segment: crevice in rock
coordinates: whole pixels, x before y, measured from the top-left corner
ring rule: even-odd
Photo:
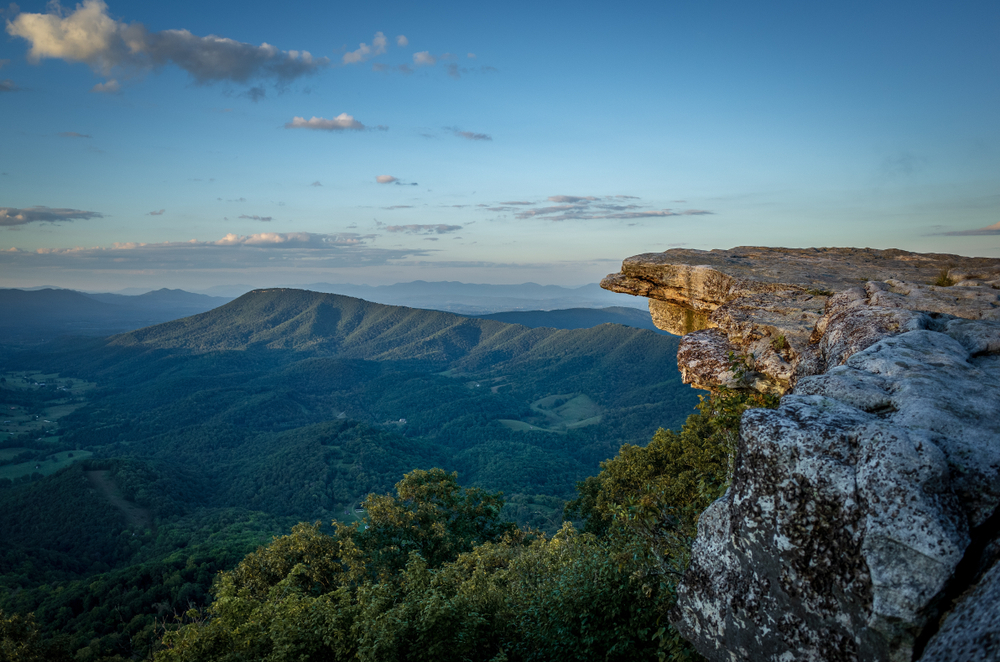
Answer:
[[[976,585],[997,559],[985,559],[984,555],[988,546],[1000,537],[1000,508],[997,508],[989,518],[970,532],[971,541],[955,570],[952,580],[936,604],[938,613],[936,618],[931,618],[915,640],[912,660],[916,662],[922,657],[925,648],[964,594]]]

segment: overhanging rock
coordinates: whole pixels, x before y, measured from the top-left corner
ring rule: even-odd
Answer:
[[[1000,524],[1000,260],[865,249],[778,249],[751,247],[720,251],[677,250],[633,257],[601,284],[608,289],[649,297],[651,315],[660,328],[684,335],[677,358],[685,381],[704,388],[741,387],[785,394],[777,410],[749,410],[742,420],[739,454],[730,491],[702,514],[689,568],[679,588],[673,624],[712,660],[886,660],[939,659],[1000,660],[1000,607],[986,602],[996,595]],[[940,657],[956,652],[955,639],[972,627],[979,644],[966,646],[974,657]]]

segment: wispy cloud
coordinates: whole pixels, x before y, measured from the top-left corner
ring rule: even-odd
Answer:
[[[104,218],[103,214],[97,212],[63,208],[51,208],[44,206],[37,206],[23,209],[15,208],[0,208],[0,226],[7,227],[17,226],[35,222],[59,222],[77,220],[86,220],[96,218]]]
[[[322,185],[320,181],[318,179],[310,184],[310,186],[315,187],[322,187]]]
[[[140,270],[145,273],[181,269],[185,271],[222,271],[281,267],[293,270],[310,270],[321,268],[380,266],[404,259],[432,255],[426,248],[380,249],[367,243],[377,235],[351,233],[322,234],[303,232],[288,233],[228,234],[217,241],[198,241],[154,243],[123,242],[104,247],[45,248],[34,251],[20,250],[0,251],[0,268],[11,266],[34,268],[43,265],[49,268],[70,270],[75,273],[92,269],[123,272]]]
[[[120,91],[120,85],[117,80],[112,79],[110,80],[96,84],[89,90],[93,93],[115,94]]]
[[[165,209],[159,209],[161,210],[148,212],[148,214],[146,215],[153,216],[159,216],[164,214],[165,213]]]
[[[406,209],[413,208],[413,205],[393,205],[391,206],[383,207],[380,209],[389,210],[402,209]]]
[[[266,43],[257,46],[214,35],[199,37],[183,29],[152,32],[140,23],[124,23],[111,18],[104,0],[86,0],[70,13],[57,4],[49,4],[48,13],[21,13],[7,23],[6,30],[11,36],[21,37],[30,43],[28,58],[35,62],[48,58],[84,63],[105,76],[117,69],[145,70],[172,64],[184,70],[199,84],[227,81],[242,83],[257,79],[270,80],[281,85],[330,65],[328,58],[315,58],[307,51],[284,51]]]
[[[0,82],[0,92],[14,92],[21,91],[24,89],[16,85],[13,80],[9,79],[2,79]]]
[[[413,68],[406,64],[390,65],[377,62],[372,64],[372,69],[377,72],[393,72],[393,71],[407,75],[413,74],[414,72]]]
[[[405,182],[393,176],[389,175],[380,175],[376,177],[376,182],[380,184],[393,184],[403,186],[416,186],[419,184],[416,182]]]
[[[476,141],[492,141],[492,137],[490,135],[483,133],[478,133],[461,130],[455,127],[445,127],[445,130],[451,131],[456,136],[467,140]]]
[[[559,203],[567,203],[590,202],[599,200],[599,198],[590,196],[585,197],[561,195],[557,195],[548,197],[548,201]]]
[[[969,236],[992,235],[1000,235],[1000,221],[998,223],[982,228],[958,231],[952,231],[937,233],[936,234],[947,236]]]
[[[267,97],[265,86],[261,85],[257,85],[249,88],[240,95],[241,96],[250,99],[254,104]]]
[[[269,216],[249,215],[244,214],[237,217],[240,219],[254,220],[257,221],[269,222],[273,220],[273,217]]]
[[[669,209],[649,209],[647,205],[632,202],[640,199],[635,196],[619,195],[598,197],[594,196],[553,195],[548,197],[545,201],[558,204],[536,207],[536,203],[528,201],[513,201],[501,202],[494,206],[480,205],[487,211],[499,213],[512,212],[515,219],[525,219],[538,218],[551,221],[582,220],[624,220],[647,219],[680,216],[711,215],[710,211],[698,209],[675,210]]]
[[[444,234],[458,231],[463,229],[463,226],[457,225],[433,224],[411,224],[409,225],[400,225],[386,226],[384,229],[389,232],[396,233],[425,234]]]
[[[926,162],[926,158],[923,157],[907,150],[903,150],[894,154],[889,155],[884,158],[881,165],[881,170],[884,175],[891,176],[909,176],[922,169]]]
[[[344,54],[342,60],[343,64],[353,64],[363,62],[371,57],[385,53],[387,42],[385,35],[380,31],[374,35],[371,47],[362,42],[358,49]]]
[[[79,138],[88,139],[93,137],[88,134],[83,134],[76,132],[61,132],[56,135],[61,137],[68,138]]]

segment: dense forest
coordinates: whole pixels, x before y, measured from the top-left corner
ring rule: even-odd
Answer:
[[[63,339],[38,349],[4,352],[0,399],[8,416],[0,440],[0,599],[7,645],[80,660],[143,659],[157,651],[183,659],[212,659],[207,644],[245,651],[230,659],[290,659],[295,645],[227,642],[220,628],[244,629],[219,611],[231,590],[259,601],[236,610],[260,609],[294,629],[306,627],[268,601],[278,586],[301,588],[299,610],[334,609],[345,648],[294,659],[417,659],[411,632],[376,629],[381,614],[401,628],[413,620],[404,609],[427,613],[429,599],[456,618],[453,630],[429,625],[443,646],[471,645],[467,659],[531,659],[540,637],[555,646],[562,628],[579,629],[577,603],[529,603],[557,598],[515,589],[527,572],[567,600],[560,587],[609,574],[587,590],[620,592],[572,599],[612,602],[590,617],[586,649],[619,659],[685,649],[663,628],[670,597],[669,564],[683,562],[683,547],[697,513],[725,481],[722,459],[704,466],[677,458],[680,437],[718,439],[716,417],[697,413],[678,436],[658,428],[680,429],[698,399],[678,378],[675,338],[612,324],[577,330],[536,328],[291,290],[255,291],[207,313],[104,339]],[[670,528],[678,548],[668,554],[652,546],[650,507],[672,498],[684,512]],[[657,484],[676,471],[675,462],[688,462],[684,489]],[[531,634],[525,629],[543,611],[555,621]],[[248,567],[272,567],[264,578],[247,578]],[[610,643],[612,626],[634,643]]]

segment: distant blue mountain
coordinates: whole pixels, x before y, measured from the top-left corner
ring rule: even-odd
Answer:
[[[113,294],[87,294],[73,290],[47,288],[34,290],[0,289],[0,308],[5,312],[0,318],[0,341],[20,344],[41,342],[63,335],[103,336],[153,325],[204,312],[229,302],[230,298],[214,297],[177,290],[162,289],[136,296]]]
[[[625,307],[646,309],[648,303],[643,299],[604,290],[596,283],[575,288],[529,283],[506,285],[474,284],[449,281],[432,282],[413,281],[380,286],[327,283],[323,282],[282,286],[289,288],[352,296],[376,303],[446,311],[464,315],[481,315],[509,311],[529,311],[586,308]]]
[[[671,335],[658,329],[652,322],[650,315],[647,311],[634,308],[614,307],[596,309],[590,308],[577,308],[543,311],[512,311],[472,316],[479,319],[487,319],[526,326],[532,328],[576,329],[591,328],[600,324],[613,323],[631,327],[651,330],[662,334]]]

